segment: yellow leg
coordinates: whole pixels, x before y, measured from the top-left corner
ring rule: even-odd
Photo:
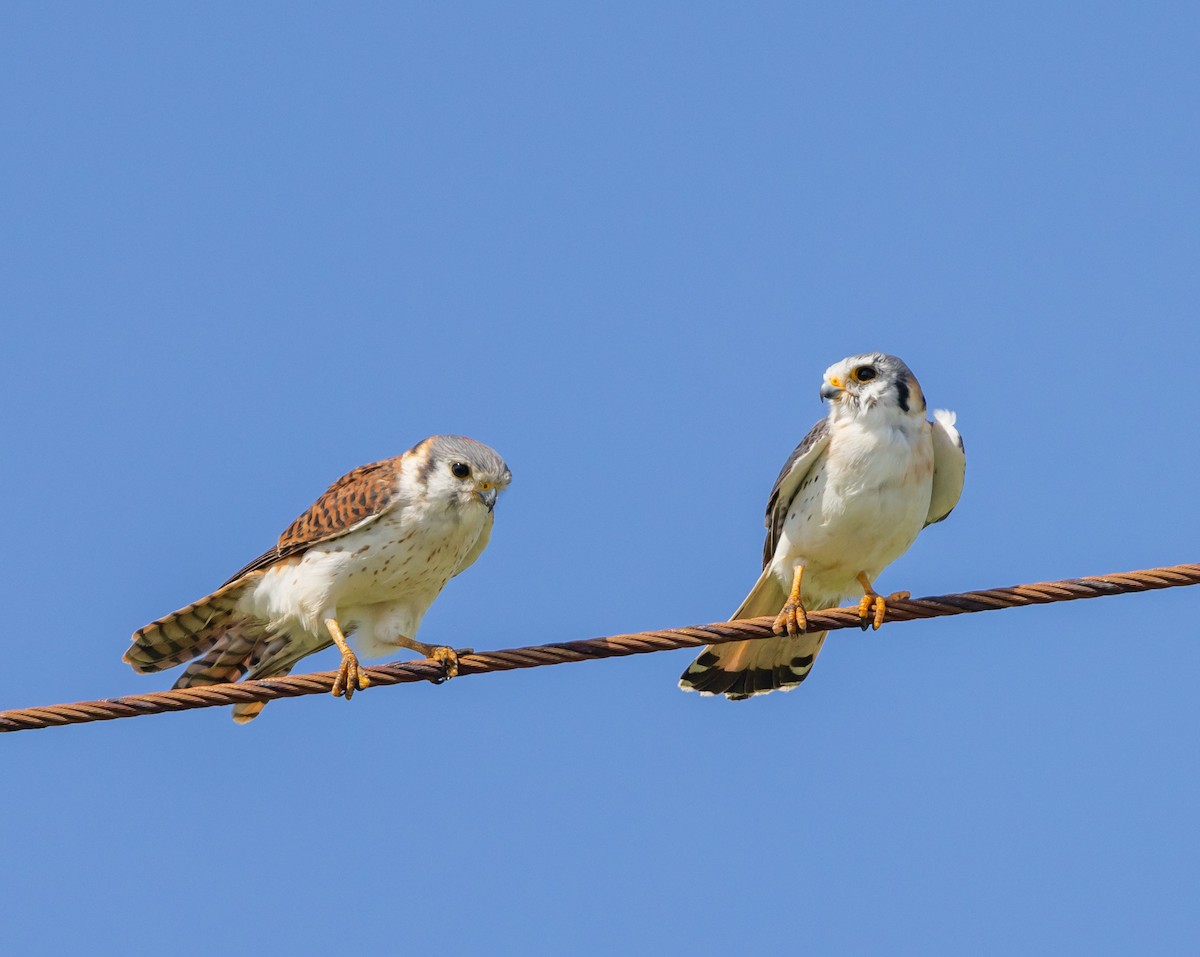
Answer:
[[[870,626],[876,630],[880,628],[886,618],[886,602],[906,600],[911,597],[911,593],[906,591],[896,592],[885,598],[877,593],[865,572],[860,572],[856,577],[858,581],[864,590],[864,597],[860,600],[859,613],[861,621],[861,627],[864,631]],[[873,614],[870,612],[873,605]]]
[[[468,655],[473,653],[473,649],[467,648],[455,650],[445,646],[436,646],[420,642],[402,635],[393,637],[392,641],[398,645],[411,649],[442,665],[447,679],[458,675],[458,659],[460,655]]]
[[[342,655],[342,661],[332,691],[333,696],[344,696],[349,701],[356,690],[362,690],[370,686],[370,678],[361,670],[357,657],[350,648],[338,623],[334,618],[327,618],[324,623]]]
[[[794,570],[792,587],[785,605],[773,623],[773,632],[778,635],[786,634],[794,636],[802,634],[807,630],[806,612],[801,601],[801,586],[804,569],[804,565],[797,565]]]

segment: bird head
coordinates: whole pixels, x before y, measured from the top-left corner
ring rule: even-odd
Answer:
[[[926,406],[922,391],[914,375],[904,362],[897,357],[881,353],[871,353],[849,357],[834,364],[826,370],[820,394],[822,400],[828,399],[832,404],[830,418],[835,421],[866,415],[924,419]]]
[[[424,461],[419,467],[431,498],[446,505],[460,509],[482,508],[491,513],[499,495],[511,482],[511,472],[497,452],[488,446],[467,437],[452,435],[439,435],[423,441]]]

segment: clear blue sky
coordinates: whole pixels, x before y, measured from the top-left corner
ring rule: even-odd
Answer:
[[[119,660],[133,629],[207,592],[264,548],[336,476],[441,431],[463,432],[496,446],[514,469],[489,552],[438,599],[420,634],[427,641],[492,648],[720,620],[757,578],[763,503],[781,461],[820,414],[820,372],[848,353],[884,349],[908,360],[933,404],[957,410],[970,458],[961,507],[883,575],[880,588],[923,595],[1195,560],[1200,278],[1200,15],[1193,4],[60,4],[10,4],[0,22],[0,303],[4,630],[0,708],[161,690],[170,676],[137,677]],[[323,696],[276,703],[247,728],[217,709],[0,738],[0,951],[13,954],[400,951],[419,953],[1195,953],[1199,947],[1200,593],[1186,590],[836,634],[802,690],[736,705],[678,692],[686,652],[367,692],[348,704]]]

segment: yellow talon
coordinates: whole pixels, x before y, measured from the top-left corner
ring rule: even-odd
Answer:
[[[872,622],[871,608],[875,600],[878,596],[874,596],[866,593],[860,601],[859,606],[860,628],[865,631]]]
[[[442,665],[446,678],[452,678],[458,675],[458,652],[451,648],[444,646],[433,647],[428,656],[432,660]]]
[[[807,622],[806,611],[800,602],[793,602],[789,599],[773,623],[773,630],[775,634],[780,635],[787,634],[791,636],[802,635],[807,629]]]
[[[911,593],[907,591],[899,591],[891,594],[885,599],[881,597],[877,598],[876,607],[874,628],[877,629],[883,624],[886,613],[886,602],[909,600]]]
[[[803,565],[797,565],[794,570],[792,587],[786,602],[773,624],[773,632],[778,635],[786,634],[793,636],[802,635],[807,629],[807,619],[806,612],[801,599],[801,586],[804,569]]]
[[[865,630],[870,627],[877,631],[885,621],[887,609],[886,605],[887,601],[900,601],[911,598],[911,593],[906,591],[895,592],[886,598],[876,593],[871,582],[863,572],[856,577],[864,590],[864,595],[859,604],[859,616],[861,620],[861,628]]]
[[[369,678],[354,655],[351,653],[343,657],[338,674],[332,689],[332,694],[339,697],[344,696],[348,701],[352,698],[355,691],[367,689],[371,683]]]
[[[362,669],[356,656],[350,648],[340,627],[335,619],[325,619],[325,624],[336,645],[342,653],[342,660],[332,688],[332,694],[337,697],[345,696],[346,700],[350,700],[356,690],[363,690],[371,685],[370,679]]]

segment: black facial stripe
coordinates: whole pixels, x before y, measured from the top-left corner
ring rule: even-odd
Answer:
[[[416,478],[419,485],[424,486],[427,482],[430,474],[436,463],[432,454],[427,454],[417,467]],[[416,451],[419,446],[410,451]]]
[[[906,413],[910,411],[909,401],[910,395],[909,387],[905,379],[901,378],[896,381],[896,387],[898,395],[898,402],[902,411]]]

